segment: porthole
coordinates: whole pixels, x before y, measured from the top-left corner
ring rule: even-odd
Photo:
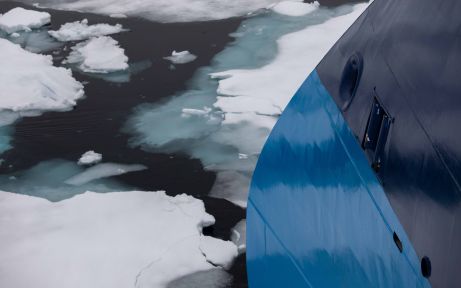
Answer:
[[[339,89],[341,99],[343,104],[341,108],[343,112],[348,109],[354,98],[358,87],[360,82],[361,77],[363,68],[363,57],[358,53],[354,53],[348,60],[343,70]]]
[[[429,278],[431,275],[432,266],[431,268],[431,262],[429,258],[430,257],[424,256],[421,261],[421,270],[422,274],[425,278]]]

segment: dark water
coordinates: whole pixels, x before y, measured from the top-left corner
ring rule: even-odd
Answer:
[[[230,239],[230,229],[245,216],[245,210],[225,200],[206,197],[215,180],[215,173],[204,170],[199,160],[190,159],[186,156],[175,154],[170,155],[150,153],[128,146],[129,136],[121,131],[128,117],[139,104],[163,101],[169,96],[186,88],[185,84],[199,67],[209,65],[213,56],[224,48],[233,38],[227,36],[238,28],[242,20],[238,18],[206,22],[162,24],[140,19],[118,19],[92,14],[44,9],[52,14],[51,30],[56,30],[64,23],[88,18],[90,24],[95,23],[121,24],[130,31],[110,36],[119,41],[131,63],[141,61],[150,61],[151,66],[138,74],[132,75],[129,83],[113,83],[76,72],[73,73],[74,77],[85,85],[85,98],[79,101],[75,108],[68,112],[50,112],[38,117],[23,118],[15,124],[12,144],[13,148],[2,155],[4,162],[0,169],[1,174],[8,174],[31,168],[40,162],[51,159],[63,159],[75,162],[86,150],[94,150],[103,154],[104,162],[125,163],[138,163],[147,166],[146,170],[113,177],[122,183],[135,189],[151,191],[166,190],[169,195],[185,193],[192,195],[204,201],[207,212],[215,216],[217,224],[206,229],[204,233],[226,240]],[[198,56],[197,61],[184,65],[177,65],[174,70],[170,69],[170,63],[162,58],[171,54],[173,50],[188,50]],[[237,259],[231,271],[233,278],[233,287],[247,287],[244,255]],[[12,8],[27,5],[11,2],[0,2],[0,14]],[[57,52],[53,54],[57,66],[69,51],[65,52]],[[76,43],[66,43],[68,48]]]

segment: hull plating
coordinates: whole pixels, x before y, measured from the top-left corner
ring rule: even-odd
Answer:
[[[247,211],[247,261],[250,287],[430,287],[429,282],[420,273],[419,260],[404,231],[393,211],[381,186],[372,170],[358,142],[346,123],[331,96],[323,86],[315,70],[297,92],[276,125],[263,150],[253,177]],[[394,231],[404,247],[401,253],[393,239]]]

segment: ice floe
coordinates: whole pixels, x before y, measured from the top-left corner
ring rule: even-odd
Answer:
[[[52,57],[48,56],[31,53],[21,48],[20,46],[0,38],[0,61],[1,65],[0,74],[0,114],[8,114],[11,120],[21,116],[34,116],[39,114],[44,111],[65,111],[70,109],[75,105],[77,100],[82,97],[84,93],[82,84],[74,79],[70,70],[63,68],[53,66]],[[1,123],[4,125],[9,123]]]
[[[179,52],[173,51],[171,56],[164,57],[164,59],[168,60],[174,64],[185,64],[193,61],[196,60],[197,56],[192,54],[188,51],[183,51]]]
[[[163,22],[181,22],[200,21],[222,19],[238,16],[243,16],[254,11],[265,8],[271,4],[279,2],[281,0],[236,0],[232,1],[226,0],[177,0],[173,1],[169,0],[141,0],[137,1],[127,0],[87,0],[73,1],[51,0],[36,0],[43,6],[62,9],[104,14],[108,15],[117,14],[124,14],[130,16],[140,16],[151,20]]]
[[[0,15],[0,29],[1,29],[8,33],[12,33],[20,31],[30,31],[31,29],[38,28],[49,23],[50,23],[51,15],[46,12],[41,12],[32,10],[28,10],[20,7],[16,7],[2,15]]]
[[[121,24],[112,25],[104,23],[89,25],[87,18],[82,20],[64,24],[56,31],[49,31],[49,34],[55,38],[60,41],[75,41],[84,40],[92,37],[109,35],[126,31]]]
[[[293,16],[296,17],[305,15],[314,11],[319,7],[319,3],[317,2],[309,3],[305,3],[302,1],[282,1],[282,2],[275,4],[271,9],[277,13],[289,16]]]
[[[88,183],[97,179],[105,178],[113,176],[117,176],[131,172],[141,171],[147,169],[147,167],[143,165],[137,164],[127,164],[105,163],[101,163],[86,169],[86,170],[79,174],[73,176],[65,181],[64,183],[71,185],[78,186]]]
[[[120,13],[116,13],[114,14],[113,14],[108,15],[112,18],[127,18],[127,15]]]
[[[218,268],[208,262],[201,249],[203,242],[202,228],[214,224],[214,217],[206,213],[203,202],[185,194],[171,197],[162,192],[133,192],[100,193],[88,192],[60,202],[50,202],[44,199],[7,192],[0,192],[0,281],[2,287],[28,288],[81,287],[115,288],[138,287],[166,287],[171,281],[200,271],[207,272]],[[234,259],[229,258],[220,263],[225,266]],[[225,249],[234,250],[237,248],[229,246]],[[218,277],[227,277],[226,272]]]
[[[134,133],[131,144],[154,150],[170,152],[181,151],[201,160],[205,169],[217,172],[216,180],[211,192],[212,196],[226,199],[245,208],[250,180],[260,152],[266,139],[286,105],[301,84],[330,48],[362,12],[368,4],[346,5],[331,9],[312,4],[315,9],[306,15],[294,17],[276,13],[267,13],[247,19],[233,35],[237,39],[223,51],[215,56],[210,67],[199,69],[189,85],[189,90],[177,94],[165,103],[141,106],[127,124],[130,133]],[[214,121],[209,121],[210,116],[214,116]]]
[[[85,72],[96,73],[107,73],[125,70],[129,67],[128,62],[128,57],[124,54],[124,49],[120,47],[118,42],[109,36],[99,36],[84,42],[76,44],[67,58],[63,63],[77,64],[79,69]]]
[[[88,165],[95,164],[101,161],[102,159],[102,154],[96,152],[92,150],[86,152],[79,158],[78,163],[80,165]]]

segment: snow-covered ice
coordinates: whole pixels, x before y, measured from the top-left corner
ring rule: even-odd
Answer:
[[[1,65],[0,74],[0,115],[9,114],[11,121],[20,116],[34,116],[39,114],[44,111],[65,111],[70,109],[76,105],[76,101],[84,95],[83,86],[73,78],[70,70],[65,68],[55,67],[53,65],[51,56],[40,55],[29,52],[21,48],[20,46],[0,38],[0,61]],[[4,125],[10,123],[1,123]]]
[[[136,1],[128,0],[85,0],[73,1],[51,0],[36,0],[43,6],[68,10],[72,10],[110,15],[113,14],[124,14],[130,16],[138,16],[161,22],[180,22],[201,21],[223,19],[238,16],[242,16],[266,7],[281,0],[236,0],[232,1],[226,0],[177,0],[173,1],[169,0],[140,0]]]
[[[212,196],[226,199],[245,208],[250,180],[260,152],[269,134],[286,105],[298,88],[330,48],[362,12],[368,4],[346,5],[335,8],[326,8],[313,4],[309,4],[313,10],[306,15],[295,17],[277,13],[267,13],[245,20],[233,36],[237,39],[223,51],[215,56],[210,67],[199,69],[189,85],[189,90],[176,94],[166,103],[142,106],[126,125],[134,135],[131,144],[166,152],[183,152],[201,160],[206,170],[216,171],[217,177],[211,192]],[[208,120],[211,115],[214,121]]]
[[[233,260],[238,256],[238,251],[237,247],[234,243],[230,241],[226,241],[208,236],[202,236],[201,238],[200,249],[205,256],[208,261],[214,265],[228,269],[231,265]]]
[[[12,33],[20,31],[30,31],[31,29],[38,28],[49,23],[50,23],[51,15],[46,12],[41,12],[32,10],[28,10],[20,7],[16,7],[2,15],[0,13],[0,29],[1,29],[8,33]]]
[[[77,64],[80,69],[85,72],[96,73],[107,73],[125,70],[129,67],[128,62],[128,58],[125,54],[124,49],[120,47],[118,42],[109,36],[99,36],[101,37],[96,37],[84,42],[76,44],[72,49],[72,51],[64,62],[66,63],[73,64]]]
[[[162,192],[133,192],[98,193],[88,192],[60,202],[50,202],[45,199],[7,192],[0,192],[0,282],[2,287],[28,288],[89,287],[107,288],[146,287],[166,287],[170,281],[201,271],[209,271],[215,268],[202,253],[202,228],[214,224],[214,217],[206,213],[203,202],[185,194],[171,197]]]
[[[317,2],[309,3],[305,3],[301,1],[282,1],[282,2],[275,4],[272,8],[272,10],[280,14],[297,17],[305,15],[314,11],[319,7],[319,3]]]
[[[164,59],[168,60],[174,64],[185,64],[193,61],[196,60],[197,56],[192,54],[188,51],[183,51],[179,52],[173,51],[171,55],[171,56],[164,57]]]
[[[49,34],[55,38],[60,41],[75,41],[84,40],[92,37],[109,35],[126,31],[121,24],[112,25],[104,23],[89,25],[87,18],[82,20],[63,24],[58,30],[54,31],[49,31]]]
[[[79,158],[78,163],[80,165],[88,165],[95,164],[101,161],[102,159],[102,154],[96,152],[92,150],[86,152]]]
[[[86,169],[86,170],[81,173],[71,177],[72,178],[67,179],[64,183],[71,185],[78,186],[83,185],[92,181],[103,178],[120,175],[132,172],[141,171],[147,169],[147,167],[143,165],[137,164],[127,164],[105,163],[101,163]]]

